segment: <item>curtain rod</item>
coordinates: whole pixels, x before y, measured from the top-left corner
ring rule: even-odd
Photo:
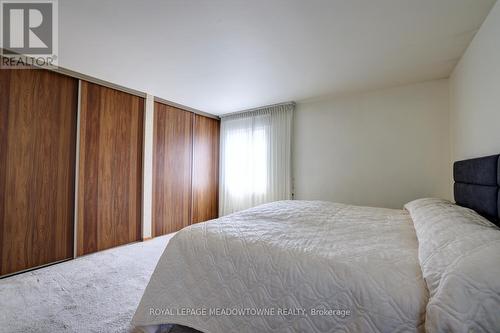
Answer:
[[[285,102],[267,105],[239,111],[229,113],[220,115],[218,116],[221,118],[227,117],[249,112],[260,110],[273,107],[288,105],[292,105],[294,106],[297,104],[293,101],[288,101],[290,102]]]

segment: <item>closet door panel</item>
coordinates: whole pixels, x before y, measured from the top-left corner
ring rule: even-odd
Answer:
[[[90,253],[140,240],[141,236],[142,151],[143,133],[144,99],[139,97],[91,83],[81,82],[80,145],[80,156],[78,210],[78,255]]]
[[[219,159],[219,129],[220,121],[199,115],[195,115],[193,130],[193,174],[192,189],[193,193],[192,200],[192,223],[197,223],[213,219],[218,217],[218,181]]]
[[[5,198],[6,200],[5,191],[7,162],[7,148],[9,104],[10,86],[10,71],[0,70],[0,275],[4,274],[3,271],[3,249],[4,245],[3,236],[3,232],[5,225]]]
[[[6,274],[73,257],[74,185],[76,138],[76,125],[78,84],[77,80],[52,72],[36,69],[0,70],[0,246],[1,274]]]
[[[153,237],[177,231],[190,224],[192,155],[192,130],[193,114],[189,112],[156,102],[155,104],[153,164]]]

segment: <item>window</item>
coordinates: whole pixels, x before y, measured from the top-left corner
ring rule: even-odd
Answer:
[[[226,173],[226,177],[229,194],[235,198],[253,195],[264,195],[267,190],[267,182],[268,177],[267,170],[267,155],[268,153],[266,136],[266,131],[264,127],[261,127],[250,130],[242,129],[236,129],[228,131],[226,140],[227,144],[226,149],[226,159],[224,160]]]
[[[221,118],[220,181],[220,215],[224,215],[270,201],[291,199],[291,133],[293,109],[293,104],[286,104],[255,111],[226,116]]]

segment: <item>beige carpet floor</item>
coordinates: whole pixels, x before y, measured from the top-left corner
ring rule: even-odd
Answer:
[[[141,242],[115,248],[22,274],[0,279],[0,333],[48,333],[69,332],[122,333],[131,331],[130,322],[133,315],[156,264],[171,236],[163,236],[145,242]],[[178,326],[171,329],[171,333],[193,333],[198,331]]]

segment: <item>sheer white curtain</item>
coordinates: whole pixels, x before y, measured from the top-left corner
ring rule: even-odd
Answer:
[[[290,103],[265,108],[255,111],[245,112],[227,116],[221,118],[220,183],[220,216],[264,203],[279,200],[291,199],[292,188],[291,173],[291,141],[294,104]]]

